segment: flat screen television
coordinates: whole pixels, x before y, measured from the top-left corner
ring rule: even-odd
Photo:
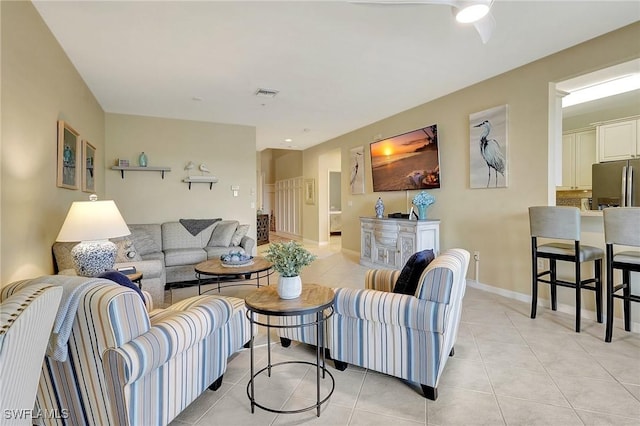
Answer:
[[[436,124],[372,143],[370,145],[373,192],[440,188],[440,176],[437,125]]]

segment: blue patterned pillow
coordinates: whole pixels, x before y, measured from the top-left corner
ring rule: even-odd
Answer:
[[[434,254],[432,249],[428,249],[413,254],[408,260],[397,279],[393,292],[403,294],[414,295],[418,286],[420,277],[430,262],[434,260]]]
[[[117,271],[106,271],[97,276],[98,278],[102,278],[110,280],[120,285],[131,289],[135,291],[141,298],[144,304],[145,299],[143,294],[139,287],[135,284],[125,275]]]

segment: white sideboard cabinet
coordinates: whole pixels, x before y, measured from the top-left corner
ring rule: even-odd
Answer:
[[[416,220],[388,218],[361,217],[361,247],[360,264],[373,268],[401,269],[412,254],[425,249],[433,249],[435,255],[439,254],[439,220]]]

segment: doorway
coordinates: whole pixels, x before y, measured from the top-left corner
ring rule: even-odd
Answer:
[[[341,222],[341,171],[329,171],[329,238],[331,243],[331,236],[341,236],[342,229]]]

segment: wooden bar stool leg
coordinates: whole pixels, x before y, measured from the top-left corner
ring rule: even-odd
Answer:
[[[575,267],[575,274],[576,294],[575,298],[576,308],[576,314],[575,331],[580,333],[581,317],[581,286],[582,288],[581,279],[581,264],[576,258]]]
[[[557,287],[556,283],[557,279],[557,264],[555,259],[550,259],[550,282],[551,302],[551,306],[553,311],[557,311]]]
[[[623,270],[622,272],[624,285],[623,290],[624,302],[623,300],[624,312],[624,323],[626,331],[631,331],[631,302],[630,298],[631,294],[630,283],[630,270]]]
[[[603,323],[602,302],[602,259],[597,259],[594,264],[595,270],[595,278],[596,280],[595,285],[596,303],[597,323]]]

